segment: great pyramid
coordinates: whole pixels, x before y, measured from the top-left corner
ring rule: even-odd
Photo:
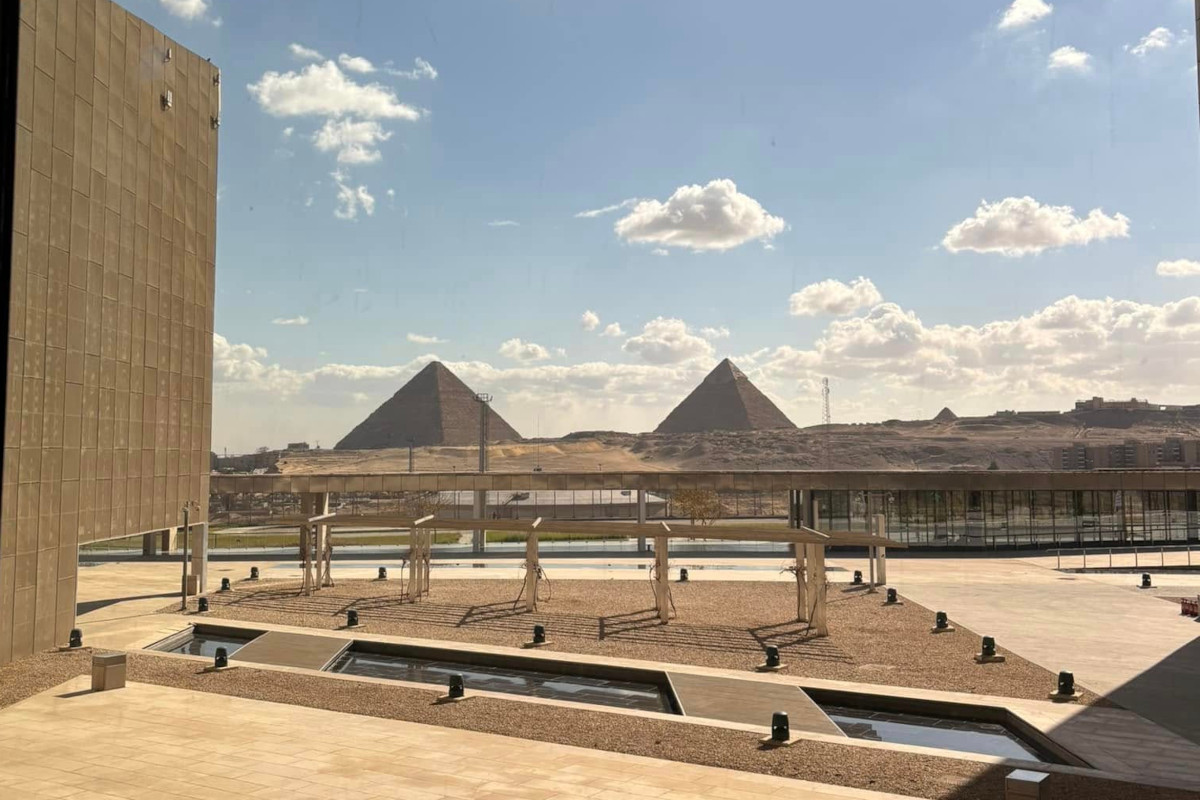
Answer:
[[[338,450],[360,450],[407,447],[410,441],[417,446],[442,445],[473,445],[478,442],[480,412],[475,393],[442,363],[434,361],[425,367],[334,446]],[[495,410],[489,410],[488,441],[521,440],[520,436]]]
[[[956,421],[958,417],[952,410],[947,407],[945,407],[931,420],[934,422],[944,423]]]
[[[797,427],[728,359],[724,359],[655,429],[655,433],[686,433],[722,430],[764,430]]]

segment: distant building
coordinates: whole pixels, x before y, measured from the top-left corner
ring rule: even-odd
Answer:
[[[306,442],[297,442],[293,443],[287,443],[286,450],[290,452],[301,452],[311,450],[310,445]]]
[[[496,519],[534,519],[541,517],[548,519],[637,519],[637,498],[635,490],[598,490],[585,490],[486,491],[486,516]],[[442,507],[435,514],[442,518],[470,518],[474,513],[474,491],[469,491],[441,492]],[[665,516],[667,501],[661,496],[647,491],[646,498],[646,513],[649,518]]]
[[[1095,396],[1089,399],[1076,401],[1075,406],[1075,411],[1098,411],[1102,410],[1117,411],[1182,411],[1186,407],[1179,405],[1165,405],[1152,403],[1148,400],[1140,400],[1134,397],[1127,401],[1109,400],[1099,396]]]
[[[1056,448],[1051,454],[1053,466],[1063,470],[1085,470],[1110,468],[1123,469],[1140,469],[1160,467],[1200,467],[1200,441],[1173,437],[1160,443],[1131,440],[1116,444],[1097,444],[1073,443],[1070,447]]]

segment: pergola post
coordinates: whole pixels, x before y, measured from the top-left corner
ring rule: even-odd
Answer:
[[[826,608],[827,598],[827,590],[825,568],[825,544],[812,545],[814,558],[811,570],[814,585],[815,601],[813,605],[813,612],[810,624],[817,636],[828,636],[828,629]]]
[[[486,514],[487,500],[487,492],[483,490],[475,490],[473,493],[473,515],[475,519],[484,519]],[[486,528],[473,530],[472,539],[472,551],[478,553],[486,551]]]
[[[532,612],[537,610],[538,591],[539,553],[538,533],[534,530],[528,534],[526,541],[525,563],[526,569],[524,580],[525,607],[527,611]]]
[[[301,509],[305,520],[299,527],[299,551],[302,574],[302,593],[307,597],[320,586],[317,576],[319,569],[316,562],[319,557],[317,530],[319,526],[309,521],[313,517],[327,513],[328,494],[324,493],[308,493],[301,494]]]
[[[409,578],[409,599],[414,602],[420,597],[418,562],[419,554],[419,539],[421,532],[415,527],[411,527],[409,535],[408,564]]]
[[[874,569],[875,575],[875,579],[879,585],[887,585],[886,568],[886,556],[887,548],[883,546],[874,547],[875,557]],[[886,539],[886,516],[882,514],[876,514],[873,519],[873,534],[882,539]]]
[[[196,595],[206,592],[206,587],[209,559],[209,526],[207,522],[192,525],[191,549],[191,575],[188,580],[195,580]]]
[[[794,567],[796,581],[797,605],[797,621],[808,621],[809,617],[808,609],[807,574],[806,559],[807,545],[793,543],[791,547],[794,555]]]
[[[428,595],[430,591],[431,549],[434,532],[431,530],[424,533],[422,545],[422,579],[421,583],[422,587],[422,593]]]
[[[655,537],[655,580],[654,584],[656,604],[660,619],[665,625],[669,620],[670,603],[669,598],[669,539],[664,536]]]

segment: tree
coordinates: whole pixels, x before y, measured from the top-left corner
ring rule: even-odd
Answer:
[[[408,492],[404,493],[401,503],[405,516],[409,516],[415,519],[436,514],[449,504],[441,492],[435,491],[425,491],[423,492]]]
[[[677,515],[688,518],[692,524],[709,525],[721,517],[723,511],[719,495],[715,490],[707,489],[684,489],[676,492],[672,499]]]

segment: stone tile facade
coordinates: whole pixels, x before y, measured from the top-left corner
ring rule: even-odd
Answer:
[[[15,66],[15,99],[7,94],[0,118],[14,133],[12,156],[10,219],[0,219],[0,249],[11,250],[11,266],[2,273],[8,305],[0,524],[0,663],[65,641],[74,619],[77,548],[81,543],[176,527],[184,501],[200,501],[192,521],[205,522],[210,443],[219,69],[108,0],[19,0],[2,4],[0,23],[18,46],[3,77],[9,81]]]

